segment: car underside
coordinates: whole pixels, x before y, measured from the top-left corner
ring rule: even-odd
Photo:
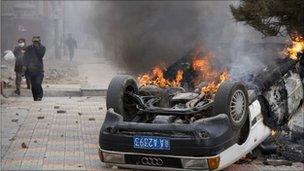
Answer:
[[[303,99],[303,68],[302,61],[295,61],[288,59],[281,59],[274,65],[269,65],[260,71],[247,74],[237,79],[226,80],[220,85],[215,93],[207,93],[186,89],[181,86],[163,88],[153,85],[147,85],[139,87],[137,81],[130,76],[122,75],[114,77],[109,86],[107,94],[107,114],[101,129],[99,142],[101,160],[107,163],[143,166],[166,168],[185,169],[217,169],[218,165],[212,163],[219,163],[219,154],[235,144],[243,144],[247,139],[255,118],[251,118],[256,111],[251,106],[258,104],[261,110],[256,113],[263,115],[263,124],[272,129],[279,129],[285,124],[302,103]],[[201,158],[207,160],[190,160],[192,157]],[[120,153],[125,154],[121,157]]]

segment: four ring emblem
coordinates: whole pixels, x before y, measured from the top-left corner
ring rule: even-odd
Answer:
[[[163,160],[161,158],[149,157],[143,157],[141,158],[141,162],[143,165],[154,166],[162,166],[163,164]]]

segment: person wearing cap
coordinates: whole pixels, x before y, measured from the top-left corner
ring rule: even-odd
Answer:
[[[14,69],[16,76],[15,82],[16,88],[15,93],[18,95],[20,95],[20,89],[21,85],[22,77],[24,74],[23,63],[23,59],[26,49],[26,43],[25,39],[21,38],[16,42],[18,42],[18,46],[16,46],[13,53],[14,53],[15,59],[15,65]],[[30,89],[30,81],[28,77],[26,75],[25,79],[26,78],[27,89]]]
[[[30,78],[31,82],[31,88],[34,101],[41,101],[43,96],[42,82],[44,77],[44,72],[43,59],[46,49],[41,43],[40,36],[34,36],[32,40],[33,44],[27,47],[26,50],[24,57],[24,63],[26,70],[25,74]]]

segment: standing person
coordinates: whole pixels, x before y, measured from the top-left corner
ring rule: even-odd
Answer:
[[[44,77],[43,60],[43,59],[46,49],[41,43],[40,36],[34,36],[32,40],[33,44],[27,47],[26,50],[24,57],[24,63],[26,68],[26,72],[25,74],[30,78],[31,82],[31,88],[34,101],[41,101],[43,96],[42,82]]]
[[[68,35],[68,37],[65,43],[66,43],[67,48],[68,46],[70,60],[71,62],[74,57],[74,49],[77,48],[77,43],[76,41],[72,36],[70,32]]]
[[[18,46],[15,47],[14,52],[13,51],[16,60],[15,61],[15,66],[14,70],[16,75],[16,81],[15,79],[16,88],[15,93],[18,95],[20,95],[20,89],[21,85],[22,77],[24,74],[23,59],[25,52],[26,48],[26,44],[25,39],[21,38],[16,42],[18,42]],[[30,81],[28,77],[26,77],[27,90],[28,89],[30,89]]]

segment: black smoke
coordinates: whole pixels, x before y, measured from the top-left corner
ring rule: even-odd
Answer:
[[[95,9],[92,18],[94,25],[95,31],[94,35],[102,44],[105,57],[109,58],[116,64],[135,75],[149,70],[156,65],[164,64],[168,67],[176,61],[185,56],[189,55],[198,45],[202,44],[205,49],[215,54],[217,60],[212,62],[219,67],[232,68],[230,73],[233,75],[238,75],[246,69],[256,69],[256,66],[260,66],[272,60],[272,56],[277,56],[277,45],[267,42],[262,39],[261,35],[248,26],[235,23],[231,14],[229,6],[232,2],[230,1],[121,1],[105,1],[101,2],[95,2]]]
[[[203,27],[200,16],[202,8],[197,6],[197,2],[183,2],[179,1],[173,2],[137,2],[97,2],[96,7],[97,13],[94,17],[95,28],[97,28],[97,35],[102,42],[105,55],[116,61],[119,65],[132,72],[137,73],[146,71],[153,66],[160,64],[164,64],[169,65],[193,49],[194,49],[203,29]]]

